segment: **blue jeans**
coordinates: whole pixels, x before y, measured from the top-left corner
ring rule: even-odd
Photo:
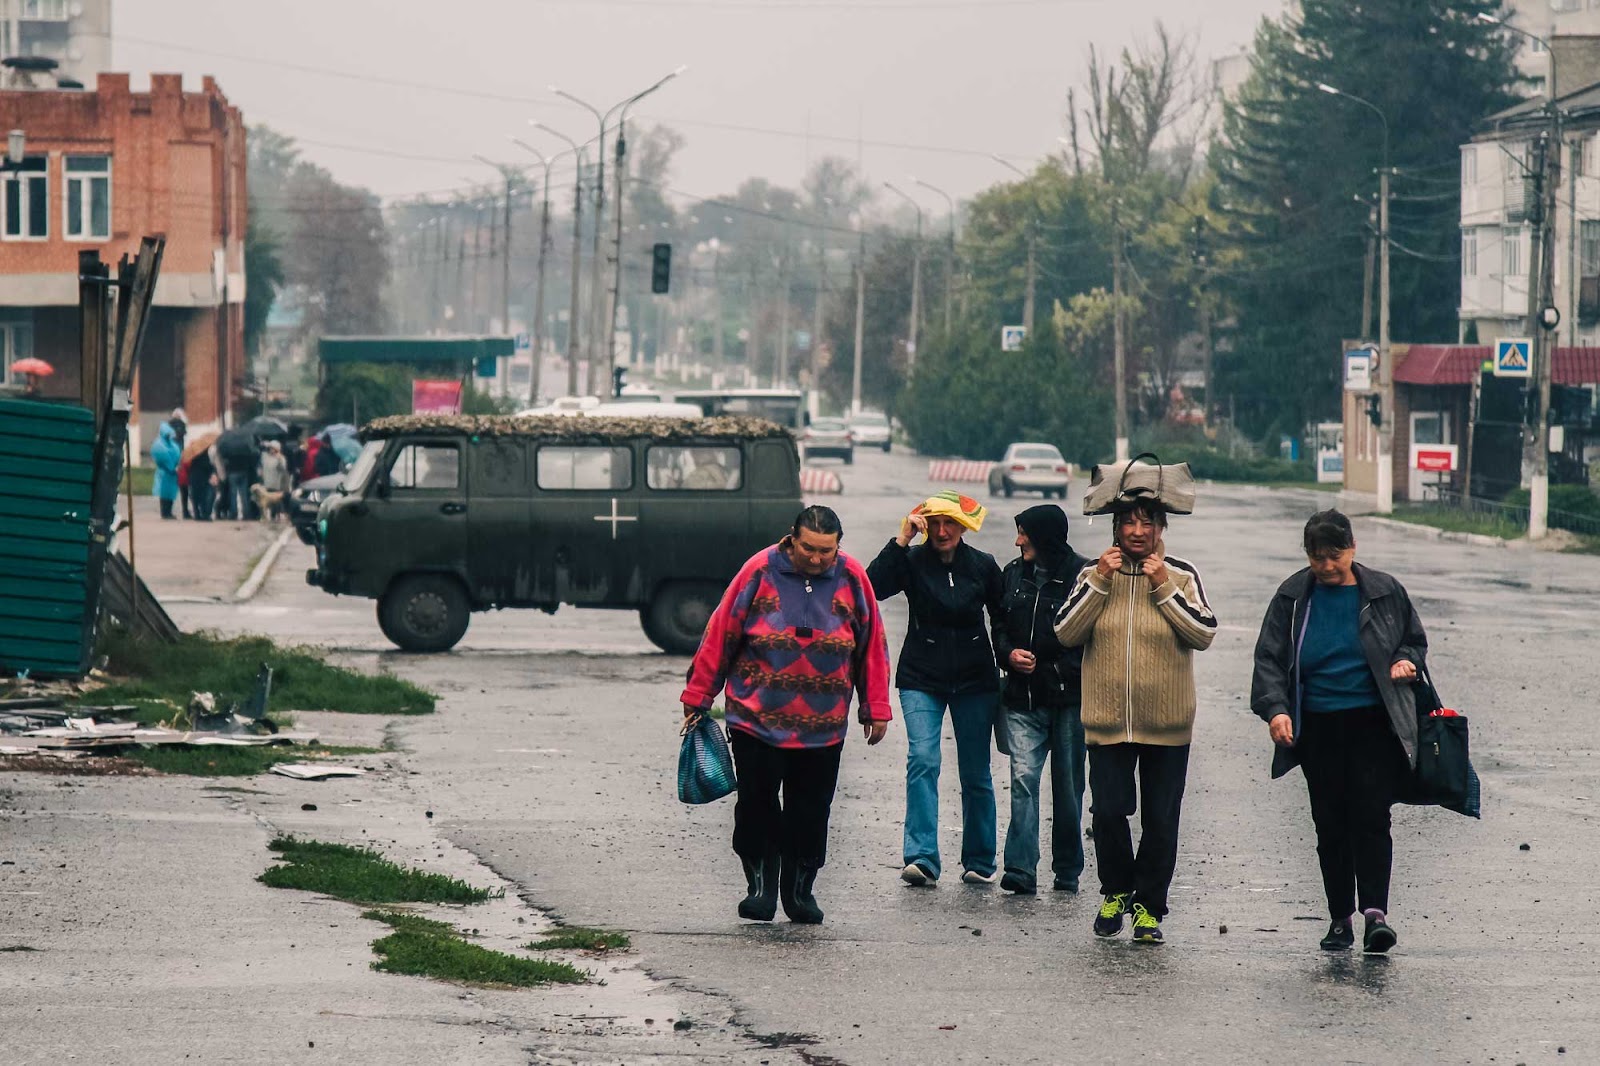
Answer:
[[[1086,750],[1079,706],[1030,709],[1006,708],[1007,735],[1011,752],[1011,818],[1005,842],[1004,863],[1006,875],[1013,875],[1027,887],[1034,888],[1040,852],[1040,784],[1045,761],[1049,758],[1052,789],[1052,866],[1055,884],[1076,891],[1085,860],[1081,827]]]
[[[962,800],[962,867],[988,877],[996,871],[996,808],[990,768],[993,723],[998,699],[995,693],[987,692],[947,697],[902,688],[899,694],[909,744],[906,787],[907,803],[903,851],[904,864],[917,864],[937,878],[941,871],[938,838],[938,782],[941,764],[941,742],[944,713],[948,706],[955,735]]]
[[[249,474],[230,472],[227,478],[233,500],[233,518],[238,522],[259,516],[249,491]]]

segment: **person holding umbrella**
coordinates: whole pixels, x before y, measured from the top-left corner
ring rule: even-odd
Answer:
[[[54,371],[53,367],[43,360],[33,357],[29,357],[17,361],[11,365],[10,370],[13,375],[23,375],[26,380],[26,394],[31,397],[38,394],[38,378],[52,375]]]

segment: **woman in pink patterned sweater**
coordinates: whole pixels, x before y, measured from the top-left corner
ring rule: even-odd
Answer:
[[[774,918],[779,894],[790,921],[815,924],[824,916],[813,895],[816,874],[825,863],[827,830],[853,691],[857,694],[857,713],[869,746],[880,742],[891,718],[887,641],[882,619],[863,565],[838,550],[843,528],[832,509],[815,505],[801,512],[788,535],[743,565],[709,621],[681,698],[685,717],[706,712],[725,688],[726,721],[738,776],[733,845],[744,866],[749,892],[737,909],[741,917],[767,922]]]

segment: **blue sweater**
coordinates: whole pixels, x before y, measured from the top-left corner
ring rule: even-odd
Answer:
[[[1365,657],[1359,638],[1360,591],[1356,585],[1329,587],[1318,584],[1313,590],[1309,601],[1306,627],[1300,653],[1304,710],[1315,713],[1333,712],[1382,704],[1382,698]]]

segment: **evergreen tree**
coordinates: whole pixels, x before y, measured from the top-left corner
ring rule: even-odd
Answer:
[[[1219,355],[1218,400],[1233,396],[1241,425],[1254,432],[1298,431],[1309,419],[1337,411],[1339,341],[1359,335],[1363,266],[1369,238],[1368,205],[1375,199],[1384,146],[1383,127],[1371,109],[1318,90],[1319,82],[1368,101],[1388,119],[1389,165],[1397,170],[1392,205],[1392,337],[1401,342],[1455,341],[1459,292],[1459,149],[1481,120],[1516,101],[1515,43],[1506,32],[1476,17],[1501,14],[1500,0],[1302,0],[1296,12],[1262,25],[1256,38],[1251,78],[1225,113],[1222,138],[1213,151],[1216,195],[1232,256],[1216,278],[1236,315],[1230,350]]]

